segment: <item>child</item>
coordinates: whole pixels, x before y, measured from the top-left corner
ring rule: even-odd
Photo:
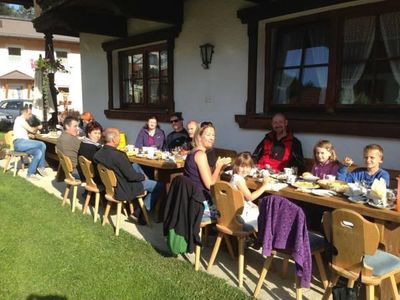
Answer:
[[[389,187],[390,181],[390,176],[388,172],[380,168],[380,166],[383,161],[383,149],[380,145],[376,144],[371,144],[366,146],[363,150],[364,161],[365,167],[357,168],[350,173],[348,171],[347,167],[351,165],[353,162],[351,158],[347,157],[344,158],[343,163],[344,166],[339,169],[338,174],[338,179],[348,182],[360,182],[364,184],[368,187],[370,187],[375,179],[383,178],[385,180],[387,187]]]
[[[320,178],[324,178],[324,175],[332,175],[336,176],[340,166],[338,160],[337,162],[336,154],[335,150],[331,142],[327,140],[320,140],[314,147],[313,151],[314,155],[314,164],[311,171],[312,175],[316,176]]]
[[[244,197],[245,201],[242,214],[240,216],[243,222],[244,223],[252,226],[257,231],[257,220],[259,213],[258,208],[259,207],[252,202],[263,194],[267,189],[269,182],[268,178],[264,180],[263,184],[260,188],[253,192],[249,190],[246,184],[245,177],[249,175],[251,170],[255,166],[251,156],[251,152],[241,152],[236,158],[234,162],[233,169],[233,175],[230,182],[231,185],[241,191]]]

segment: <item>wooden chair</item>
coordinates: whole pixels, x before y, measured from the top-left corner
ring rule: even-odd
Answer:
[[[102,225],[104,226],[108,221],[108,217],[112,203],[116,203],[117,205],[116,229],[115,233],[118,237],[120,228],[121,220],[121,216],[122,204],[128,202],[127,200],[117,199],[113,198],[115,193],[114,190],[117,184],[117,179],[114,172],[103,165],[99,163],[97,166],[101,179],[105,187],[106,194],[105,195],[107,202]],[[151,226],[150,220],[143,201],[143,197],[147,194],[142,195],[138,195],[137,198],[141,209],[147,224]]]
[[[70,191],[71,185],[73,188],[73,196],[71,204],[72,208],[71,208],[73,213],[74,212],[77,204],[77,194],[78,186],[80,186],[82,182],[81,181],[74,178],[72,174],[74,167],[73,169],[72,163],[69,157],[65,156],[61,151],[57,151],[58,159],[59,157],[60,164],[65,176],[64,182],[66,183],[66,188],[63,196],[63,200],[62,205],[65,205],[66,202]]]
[[[208,229],[207,226],[212,224],[215,223],[211,220],[207,220],[209,221],[205,221],[201,222],[200,227],[200,237],[202,238],[203,242],[207,239],[207,234],[205,234],[207,229]],[[200,267],[201,250],[201,246],[200,245],[196,245],[195,252],[195,271],[198,271]]]
[[[238,283],[239,287],[243,287],[244,257],[244,247],[246,238],[255,232],[253,231],[247,231],[243,230],[243,225],[237,222],[236,218],[243,208],[244,202],[243,196],[241,192],[233,188],[229,183],[222,181],[217,181],[211,188],[212,195],[216,205],[219,215],[216,226],[218,234],[210,259],[208,265],[207,271],[210,271],[213,265],[219,249],[223,237],[224,239],[230,256],[234,258],[234,253],[229,237],[234,235],[238,240]]]
[[[311,232],[307,232],[310,245],[310,249],[311,255],[315,258],[320,275],[324,288],[328,287],[328,281],[326,275],[325,268],[323,262],[321,253],[325,250],[324,243],[324,237],[318,234]],[[273,249],[271,255],[266,257],[263,265],[258,282],[253,294],[254,297],[257,297],[260,291],[272,262],[274,256],[278,255],[283,258],[283,271],[282,273],[285,277],[287,272],[289,259],[292,259],[292,254],[293,250],[289,248],[290,249]],[[296,281],[296,299],[302,299],[302,288],[301,288],[299,279],[296,275],[295,279]],[[277,215],[282,215],[285,213],[282,211],[276,211]],[[276,201],[280,199],[271,199],[268,201]],[[279,201],[290,201],[285,199]],[[288,208],[282,206],[285,210]],[[302,211],[298,213],[304,214]],[[291,237],[295,238],[294,236]],[[305,216],[304,219],[305,222]]]
[[[369,300],[375,299],[374,291],[374,287],[381,284],[384,279],[390,278],[392,297],[397,300],[400,299],[396,283],[395,276],[400,273],[400,258],[386,252],[377,249],[380,238],[380,234],[377,225],[368,221],[358,213],[348,209],[338,209],[330,213],[325,213],[323,217],[324,230],[327,237],[337,252],[333,257],[330,265],[334,273],[334,275],[324,294],[323,299],[328,299],[332,291],[332,287],[335,286],[340,276],[344,277],[348,279],[348,283],[347,287],[352,288],[356,280],[361,276],[361,282],[366,285],[366,298]]]
[[[79,156],[78,161],[82,171],[85,178],[86,184],[85,189],[87,192],[86,198],[84,204],[83,211],[82,209],[83,214],[86,214],[92,194],[93,193],[95,193],[95,197],[94,218],[94,222],[98,221],[97,220],[99,207],[100,195],[100,190],[97,185],[94,181],[93,179],[95,174],[93,165],[91,161],[87,159],[83,156]]]
[[[23,162],[24,157],[29,157],[29,154],[25,152],[19,152],[14,150],[13,139],[14,139],[14,135],[13,131],[9,131],[5,134],[4,139],[5,137],[5,143],[8,147],[8,149],[6,149],[6,154],[5,158],[4,173],[8,170],[9,163],[10,163],[12,159],[14,162],[14,171],[13,175],[16,176],[17,172],[18,162],[19,160],[21,163],[21,167],[24,171],[24,160]]]

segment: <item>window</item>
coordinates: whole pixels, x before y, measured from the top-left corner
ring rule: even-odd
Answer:
[[[332,112],[359,110],[364,111],[387,111],[391,109],[400,109],[400,11],[383,11],[375,10],[373,14],[362,15],[359,13],[340,16],[320,17],[325,21],[317,22],[315,15],[312,22],[292,21],[289,27],[285,22],[266,25],[270,46],[267,50],[267,64],[271,67],[266,69],[267,86],[265,113],[273,109],[287,111],[298,109],[324,110]],[[340,34],[333,34],[336,30]]]
[[[68,63],[68,52],[66,51],[55,51],[56,55],[56,59],[60,59],[62,64],[65,65]]]
[[[170,82],[168,74],[168,57],[166,44],[160,45],[119,52],[119,62],[121,75],[120,88],[122,99],[121,107],[136,109],[164,108],[169,101],[170,97]]]
[[[8,51],[9,56],[21,56],[21,48],[14,47],[10,47],[9,46]]]

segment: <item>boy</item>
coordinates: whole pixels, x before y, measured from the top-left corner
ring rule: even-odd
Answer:
[[[380,166],[383,161],[383,148],[379,145],[375,144],[371,144],[364,147],[363,153],[364,159],[364,163],[366,167],[358,168],[354,169],[350,174],[347,168],[353,163],[352,159],[346,156],[343,161],[343,166],[339,169],[338,174],[338,179],[343,181],[350,182],[360,182],[370,187],[375,179],[383,178],[385,180],[387,187],[389,187],[390,181],[390,176],[388,172],[380,168]]]

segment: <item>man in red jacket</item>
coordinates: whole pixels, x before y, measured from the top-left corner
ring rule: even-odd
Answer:
[[[304,165],[302,147],[301,143],[288,128],[288,121],[285,115],[281,113],[276,113],[271,120],[272,129],[259,144],[253,154],[256,158],[258,168],[264,168],[271,169],[276,172],[280,172],[287,167],[297,167],[300,174],[304,171]]]

